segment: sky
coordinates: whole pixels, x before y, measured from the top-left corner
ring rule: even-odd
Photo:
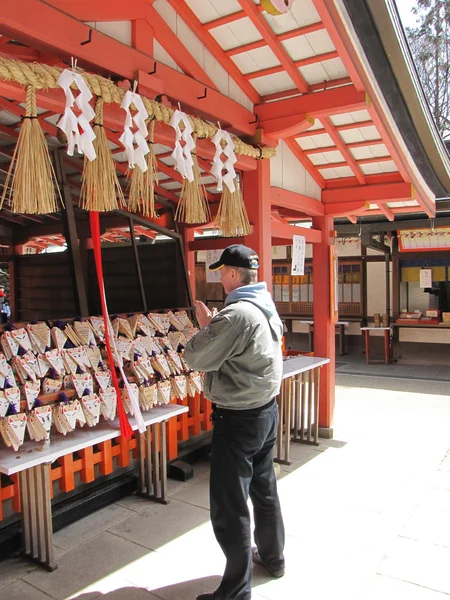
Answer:
[[[416,4],[416,0],[396,0],[397,7],[402,21],[403,27],[409,27],[414,26],[415,22],[416,16],[412,14],[411,10]]]

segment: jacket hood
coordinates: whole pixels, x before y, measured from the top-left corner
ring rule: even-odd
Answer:
[[[236,288],[227,297],[225,301],[225,306],[241,301],[249,302],[255,305],[263,311],[267,315],[268,319],[277,313],[275,305],[270,294],[267,290],[267,286],[265,282],[256,282],[258,283],[251,284]]]

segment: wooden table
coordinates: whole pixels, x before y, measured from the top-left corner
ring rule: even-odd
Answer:
[[[392,323],[391,326],[393,330],[393,357],[396,359],[398,355],[398,347],[400,334],[399,333],[400,328],[430,329],[443,330],[450,329],[450,323],[444,323],[425,323],[421,324],[413,323]]]
[[[329,358],[299,356],[286,359],[283,363],[283,378],[280,393],[277,398],[280,414],[275,461],[284,464],[290,464],[290,443],[293,442],[317,445],[318,433],[319,394],[320,372],[321,367],[330,362]]]
[[[18,473],[20,492],[23,542],[22,547],[23,553],[51,571],[57,568],[54,557],[51,505],[51,495],[50,464],[62,456],[120,436],[119,422],[117,417],[113,422],[102,421],[93,428],[84,427],[64,436],[52,431],[50,443],[26,441],[16,453],[10,448],[0,450],[0,473],[11,475]],[[141,494],[160,502],[167,503],[167,468],[166,425],[169,419],[188,411],[188,407],[170,404],[163,406],[159,406],[143,413],[146,432],[138,434],[139,460],[139,490]],[[133,430],[138,430],[135,420],[131,416],[130,423]]]
[[[361,327],[361,331],[364,332],[365,341],[366,361],[367,364],[383,362],[386,364],[390,364],[390,343],[389,345],[390,337],[390,327]],[[370,331],[384,331],[384,360],[370,360]]]
[[[341,356],[346,354],[345,343],[345,329],[350,323],[346,321],[337,321],[335,324],[339,337],[339,355]],[[309,349],[312,353],[314,350],[314,321],[310,320],[301,320],[300,323],[309,325],[308,333],[309,337]]]

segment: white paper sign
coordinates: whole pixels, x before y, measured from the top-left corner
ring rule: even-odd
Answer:
[[[421,269],[420,272],[420,287],[423,288],[431,288],[432,286],[432,269]]]
[[[292,258],[291,275],[296,276],[304,276],[305,252],[305,236],[293,235]]]
[[[206,281],[209,283],[214,283],[221,282],[221,278],[220,269],[213,271],[209,271],[209,265],[213,264],[219,260],[222,254],[222,250],[206,250]]]

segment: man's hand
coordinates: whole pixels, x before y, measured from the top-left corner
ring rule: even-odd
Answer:
[[[208,325],[213,317],[213,313],[209,309],[202,301],[195,301],[195,305],[197,320],[200,327],[202,328]]]

